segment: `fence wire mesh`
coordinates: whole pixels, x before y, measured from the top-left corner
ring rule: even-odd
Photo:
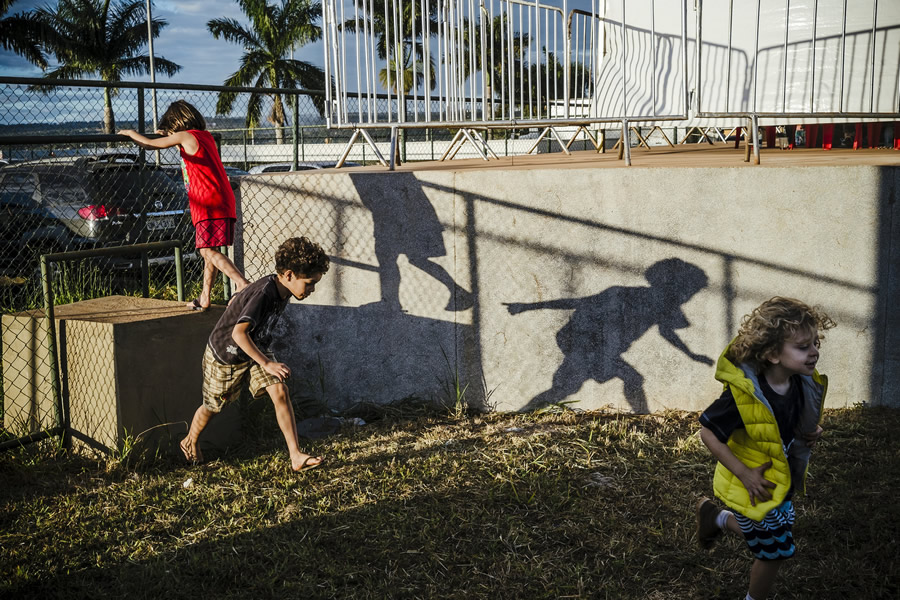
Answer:
[[[29,439],[69,423],[59,409],[51,383],[53,347],[44,320],[40,256],[45,254],[120,247],[124,251],[116,256],[81,258],[61,262],[50,270],[53,304],[60,305],[115,295],[177,299],[175,264],[172,249],[149,251],[145,257],[124,250],[138,243],[180,240],[185,260],[184,285],[195,296],[202,286],[203,265],[193,248],[194,232],[177,149],[147,153],[114,132],[125,128],[153,133],[159,110],[154,110],[150,92],[139,86],[111,89],[103,84],[87,83],[40,88],[42,80],[11,81],[0,82],[0,102],[6,109],[0,117],[0,307],[2,315],[2,358],[0,374],[0,444]],[[187,99],[205,115],[232,173],[238,176],[254,164],[292,158],[290,145],[282,147],[290,128],[245,128],[243,114],[216,115],[216,106],[221,90],[158,89],[154,104],[163,109],[176,99]],[[104,368],[66,379],[67,361],[78,356],[92,356],[95,364],[111,366],[110,345],[101,332],[83,332],[65,344],[66,356],[59,356],[64,385],[61,392],[65,395],[103,379]],[[79,423],[79,428],[98,432],[94,439],[101,447],[114,448],[121,440],[113,393],[100,393],[95,408],[77,413],[76,418],[89,414],[91,423]],[[298,114],[311,123],[321,119],[311,96],[294,94]],[[213,290],[213,301],[221,303],[227,298],[226,286],[219,280]],[[303,133],[315,143],[323,143],[320,127]]]
[[[326,128],[321,94],[288,91],[157,84],[153,91],[148,84],[123,83],[115,89],[102,82],[57,82],[49,87],[44,79],[0,78],[0,104],[7,108],[0,116],[0,312],[3,320],[0,382],[0,444],[55,430],[64,420],[82,417],[58,414],[51,384],[52,354],[43,315],[44,300],[40,266],[40,255],[172,240],[183,242],[185,296],[196,297],[202,287],[203,262],[194,250],[194,235],[178,150],[144,151],[114,132],[131,128],[151,135],[163,111],[173,100],[185,99],[200,110],[216,140],[235,191],[247,173],[315,169],[331,166],[339,159],[353,132]],[[52,301],[56,306],[112,296],[176,300],[176,270],[171,249],[149,252],[145,271],[139,254],[71,259],[56,264],[51,270]],[[285,222],[302,223],[326,248],[340,248],[346,234],[334,222],[306,222],[298,217],[302,206],[277,203],[290,219],[270,211],[272,186],[247,186],[243,199],[238,192],[240,220],[234,249],[236,261],[251,281],[272,271],[274,248],[266,255],[245,255],[243,247],[259,247],[256,237],[292,237],[298,231],[280,231]],[[399,152],[402,161],[441,159],[455,132],[435,129],[411,129],[401,132]],[[104,433],[94,440],[108,448],[120,441],[113,404],[101,406],[116,394],[103,392],[89,412],[95,422],[78,425]],[[535,146],[537,130],[497,130],[485,135],[497,155],[525,154]],[[248,108],[255,93],[271,105],[276,94],[285,105],[286,122],[248,128]],[[371,217],[348,205],[342,218],[339,199],[352,191],[323,189],[319,197],[307,200],[335,203],[336,217],[363,229],[351,239],[363,239],[372,233]],[[107,340],[102,329],[76,340],[69,334],[65,351],[71,356],[91,356],[106,364]],[[60,355],[61,394],[70,395],[98,373],[67,378],[67,356]],[[376,159],[370,147],[357,143],[347,157],[349,164],[373,164]],[[370,135],[385,156],[391,143],[391,129],[372,129]],[[386,207],[369,207],[379,224],[402,223],[402,214],[382,214]],[[400,275],[382,274],[387,296],[399,302],[399,290],[390,291]],[[214,285],[212,302],[223,304],[230,293],[221,279]],[[232,110],[223,115],[219,111],[222,94],[237,94]],[[418,297],[412,275],[403,290],[410,290],[406,303],[415,306]],[[348,253],[360,257],[360,264],[379,262],[363,248]],[[396,111],[396,99],[379,98],[378,111]],[[456,158],[479,157],[474,148],[461,148]],[[560,151],[555,142],[545,141],[536,151]],[[593,147],[587,138],[571,147]],[[65,326],[56,326],[65,337]]]

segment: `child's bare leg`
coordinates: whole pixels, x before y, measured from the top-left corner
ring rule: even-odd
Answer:
[[[199,253],[204,259],[203,284],[202,290],[199,297],[195,302],[199,302],[199,307],[205,309],[209,307],[211,303],[211,291],[217,269],[214,263],[209,257],[210,254],[216,254],[221,256],[221,254],[213,249],[209,248],[200,248]],[[193,301],[187,304],[188,308],[197,309],[196,305]]]
[[[273,402],[277,421],[287,444],[291,460],[293,470],[299,470],[304,467],[310,467],[322,463],[322,457],[314,457],[301,451],[299,447],[295,418],[293,409],[286,386],[281,383],[269,385],[266,389]]]
[[[782,561],[766,561],[755,559],[752,566],[751,571],[749,590],[750,596],[756,600],[763,600],[768,597],[775,580]]]
[[[225,274],[233,282],[235,294],[245,287],[250,284],[229,258],[224,254],[213,248],[201,248],[200,253],[207,265],[212,264],[213,268]],[[211,290],[212,284],[212,278],[210,281],[210,287],[206,289],[206,283],[205,278],[206,272],[204,272],[204,290]]]
[[[736,519],[732,513],[727,517],[726,526],[727,531],[738,534],[743,535],[742,531]]]
[[[203,457],[198,445],[198,437],[214,414],[201,404],[195,412],[191,424],[188,434],[180,443],[180,447],[187,461],[196,463],[203,461]]]

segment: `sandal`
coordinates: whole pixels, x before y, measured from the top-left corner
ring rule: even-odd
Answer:
[[[298,473],[316,468],[322,465],[323,461],[322,457],[308,456],[303,462],[299,468],[294,470],[294,472]],[[317,460],[319,461],[313,464],[308,463],[313,460]]]
[[[186,305],[190,310],[202,312],[206,311],[209,307],[207,306],[205,307],[201,305],[199,298],[196,298]]]

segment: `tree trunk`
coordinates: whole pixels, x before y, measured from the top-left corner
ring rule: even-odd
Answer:
[[[275,127],[276,144],[284,144],[284,134],[283,129],[286,120],[282,100],[280,94],[275,94],[273,97],[272,122],[274,123]]]
[[[104,133],[109,134],[115,134],[115,119],[111,101],[111,92],[110,88],[104,88]]]

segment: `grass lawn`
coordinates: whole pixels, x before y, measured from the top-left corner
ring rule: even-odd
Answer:
[[[0,598],[480,598],[743,599],[751,560],[738,537],[721,540],[712,551],[700,551],[693,539],[695,499],[710,494],[714,462],[697,436],[696,413],[630,416],[595,413],[493,414],[455,418],[445,413],[419,411],[394,414],[306,446],[326,456],[326,466],[294,476],[270,406],[265,407],[242,447],[196,468],[171,461],[52,456],[38,448],[0,453]],[[775,598],[894,599],[900,597],[900,410],[859,407],[826,412],[824,437],[813,453],[807,496],[797,499],[797,556],[781,570]]]

